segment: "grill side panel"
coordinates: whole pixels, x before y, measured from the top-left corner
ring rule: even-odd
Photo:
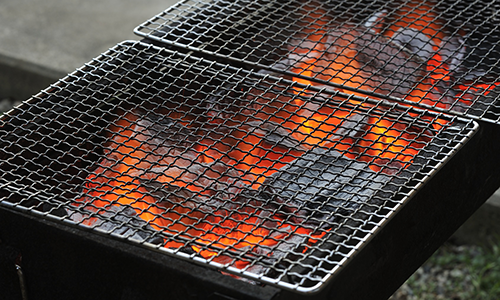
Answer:
[[[3,261],[11,270],[7,268],[0,270],[0,283],[4,288],[1,295],[7,299],[17,299],[20,295],[17,274],[13,271],[16,255],[22,255],[21,266],[24,272],[28,297],[35,299],[68,299],[77,298],[133,300],[138,299],[250,299],[271,299],[280,291],[275,288],[254,286],[212,270],[135,246],[101,236],[91,232],[66,226],[60,223],[40,218],[1,207],[0,212],[0,253],[13,253],[12,258]],[[2,284],[11,281],[9,285]]]

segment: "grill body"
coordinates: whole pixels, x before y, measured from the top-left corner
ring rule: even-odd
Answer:
[[[14,265],[22,266],[28,294],[46,298],[60,297],[59,290],[88,297],[131,299],[166,297],[184,299],[385,299],[499,187],[496,65],[490,66],[494,45],[486,56],[479,53],[496,29],[487,13],[481,30],[476,30],[467,15],[490,11],[491,5],[450,14],[456,7],[446,1],[435,3],[439,20],[445,20],[447,28],[461,20],[461,28],[444,32],[446,40],[436,51],[459,79],[434,79],[443,69],[423,60],[419,51],[401,44],[407,34],[423,48],[438,42],[409,32],[389,40],[390,24],[381,30],[377,24],[398,16],[387,3],[372,2],[342,3],[307,1],[183,1],[135,29],[144,42],[123,42],[1,117],[0,239],[4,268],[1,279],[13,298],[20,294]],[[334,81],[328,70],[309,63],[311,57],[322,63],[317,44],[336,57],[329,64],[350,58],[340,76],[345,82]],[[413,90],[421,88],[419,80],[426,81],[430,96],[414,96]],[[337,42],[343,45],[338,56],[328,48]],[[365,65],[353,75],[351,69],[360,59]],[[455,63],[452,57],[467,56],[467,62]],[[398,9],[414,4],[402,1]],[[167,175],[180,169],[180,175]]]

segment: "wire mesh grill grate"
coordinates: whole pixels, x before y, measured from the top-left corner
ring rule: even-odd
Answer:
[[[185,55],[139,42],[123,42],[2,117],[0,132],[0,167],[3,173],[0,183],[0,204],[86,228],[157,251],[213,267],[237,276],[302,292],[312,292],[320,289],[351,256],[438,170],[478,129],[474,122],[442,114],[302,84],[275,76],[249,71],[190,55]]]
[[[373,98],[389,99],[453,114],[496,123],[500,121],[497,86],[500,82],[498,37],[500,32],[498,25],[498,4],[494,1],[450,1],[446,0],[356,1],[328,1],[306,0],[272,1],[220,1],[183,1],[136,28],[135,32],[141,36],[183,49],[193,50],[300,82],[359,95],[367,95]]]

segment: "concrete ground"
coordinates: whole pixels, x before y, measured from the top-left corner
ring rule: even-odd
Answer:
[[[18,0],[0,0],[0,97],[20,97],[24,99],[66,74],[74,70],[93,58],[121,41],[129,39],[141,39],[133,34],[133,28],[176,3],[177,0]]]
[[[67,72],[71,71],[117,43],[127,39],[138,39],[132,32],[136,26],[166,9],[177,1],[171,0],[29,0],[1,0],[0,5],[0,53],[5,55],[24,60],[59,71]]]
[[[133,35],[133,28],[177,2],[173,0],[7,0],[0,0],[0,99],[13,99],[7,103],[15,103],[15,100],[24,100],[90,60],[121,41],[129,39],[139,40],[140,37]],[[477,228],[500,233],[500,227],[491,225],[492,220],[497,220],[496,216],[500,216],[500,190],[491,198],[469,222],[465,224],[458,236],[466,241],[477,237]]]

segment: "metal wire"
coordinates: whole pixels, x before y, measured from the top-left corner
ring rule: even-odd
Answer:
[[[214,267],[249,279],[303,292],[315,292],[397,211],[477,129],[472,121],[322,88],[182,54],[139,42],[123,42],[2,117],[0,131],[0,167],[3,173],[0,183],[0,204],[70,224],[94,229],[97,233],[139,244],[146,248]]]
[[[406,0],[384,1],[341,1],[299,0],[277,1],[264,0],[254,1],[207,1],[183,1],[137,27],[134,31],[139,35],[179,49],[192,50],[250,68],[256,68],[300,82],[356,94],[391,100],[489,122],[499,123],[498,90],[494,88],[500,84],[498,5],[495,1]]]

